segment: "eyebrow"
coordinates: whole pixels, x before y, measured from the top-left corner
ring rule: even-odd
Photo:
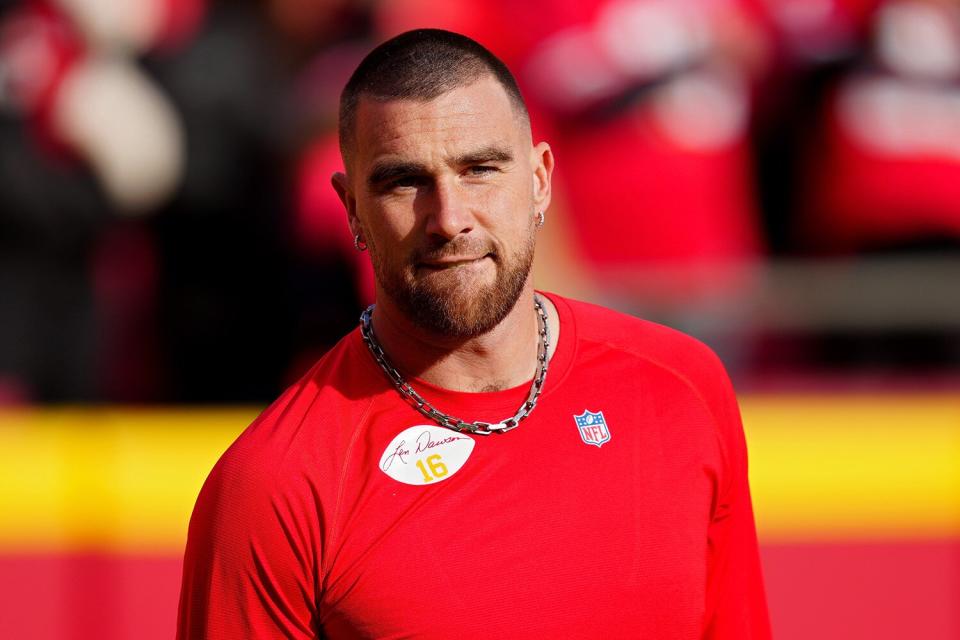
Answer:
[[[513,161],[513,155],[507,150],[497,146],[492,145],[463,155],[455,159],[455,163],[460,166],[481,164],[493,162],[494,163],[505,163]]]
[[[426,172],[426,168],[422,164],[407,162],[396,162],[387,161],[377,163],[373,168],[368,177],[367,182],[369,186],[375,187],[396,178],[405,176],[422,174]]]

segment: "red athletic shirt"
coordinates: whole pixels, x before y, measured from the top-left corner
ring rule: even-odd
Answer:
[[[561,333],[537,408],[514,431],[488,436],[469,436],[434,426],[400,397],[366,349],[357,330],[345,337],[297,384],[266,410],[222,456],[200,493],[189,529],[178,625],[178,638],[619,638],[770,638],[770,633],[748,485],[745,443],[733,391],[718,359],[703,344],[672,330],[598,307],[550,295],[560,314]],[[513,415],[528,393],[528,385],[494,393],[459,393],[414,381],[416,388],[440,410],[467,420],[495,421]]]

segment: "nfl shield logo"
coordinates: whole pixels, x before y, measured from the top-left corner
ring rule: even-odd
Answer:
[[[592,412],[585,410],[584,414],[575,415],[574,418],[582,439],[586,444],[590,444],[599,447],[606,442],[610,440],[611,436],[602,412]]]

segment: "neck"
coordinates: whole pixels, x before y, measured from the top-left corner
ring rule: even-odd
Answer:
[[[382,347],[394,365],[406,376],[417,377],[437,386],[458,391],[489,391],[513,387],[529,382],[536,372],[538,346],[540,341],[538,315],[535,310],[533,287],[527,284],[510,313],[495,327],[485,334],[465,339],[436,335],[416,326],[385,296],[380,296],[372,320],[374,332]],[[555,310],[545,301],[553,330],[556,316]]]

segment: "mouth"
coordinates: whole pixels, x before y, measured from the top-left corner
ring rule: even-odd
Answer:
[[[478,265],[487,259],[493,257],[490,253],[477,256],[446,256],[442,258],[422,261],[417,263],[417,267],[431,271],[438,271],[447,270]]]

